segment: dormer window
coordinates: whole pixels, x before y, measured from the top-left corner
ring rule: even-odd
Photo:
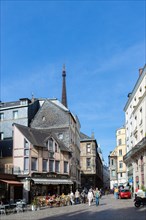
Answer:
[[[63,138],[63,133],[59,133],[58,136],[58,137],[61,141]]]
[[[53,148],[53,139],[51,137],[48,141],[48,150],[53,152],[54,151]]]
[[[43,116],[42,119],[42,121],[45,121],[45,116]]]

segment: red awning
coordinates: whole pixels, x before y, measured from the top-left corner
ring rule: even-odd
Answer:
[[[10,180],[4,180],[0,179],[0,181],[11,185],[23,185],[23,183],[18,181]]]

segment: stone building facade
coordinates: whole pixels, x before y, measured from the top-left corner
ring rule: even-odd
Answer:
[[[116,186],[125,185],[127,184],[126,167],[126,166],[123,160],[123,157],[126,153],[126,139],[125,128],[123,127],[118,129],[117,128],[116,135],[116,148],[110,153],[109,158],[110,176],[110,189],[112,189]]]
[[[95,188],[97,187],[102,188],[103,186],[103,168],[102,161],[98,152],[98,145],[94,136],[90,137],[82,133],[80,135],[80,146],[81,152],[80,156],[81,170],[81,185],[83,189],[84,187],[88,189],[91,187]]]
[[[126,155],[124,157],[124,162],[125,162],[127,166],[127,170],[128,180],[131,185],[133,185],[134,191],[135,191],[139,188],[145,188],[146,190],[146,65],[141,69],[139,71],[139,76],[137,81],[132,91],[128,96],[128,100],[124,108],[125,114],[126,135],[127,151]]]

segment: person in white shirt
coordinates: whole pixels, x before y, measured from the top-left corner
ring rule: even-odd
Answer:
[[[70,197],[70,201],[72,206],[75,202],[74,201],[74,194],[71,190]]]
[[[91,202],[93,199],[93,193],[91,189],[90,189],[88,193],[87,199],[88,197],[88,202],[89,206],[91,206]]]

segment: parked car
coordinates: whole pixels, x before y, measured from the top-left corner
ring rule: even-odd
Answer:
[[[132,199],[131,198],[131,194],[130,190],[126,189],[122,189],[121,191],[120,189],[119,195],[119,199],[126,198]]]

